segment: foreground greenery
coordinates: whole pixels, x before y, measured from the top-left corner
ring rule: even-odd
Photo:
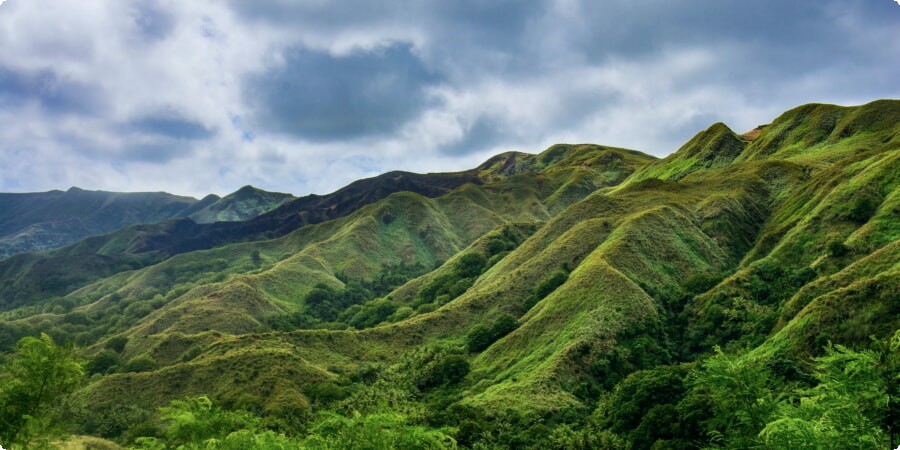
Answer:
[[[129,433],[132,447],[143,449],[228,449],[457,448],[459,444],[480,448],[695,448],[699,447],[825,449],[886,448],[900,423],[897,413],[900,381],[900,330],[887,342],[874,342],[873,349],[858,351],[829,344],[806,373],[786,362],[754,359],[749,353],[728,354],[721,350],[697,363],[662,366],[632,373],[601,399],[593,412],[546,423],[534,423],[523,429],[520,417],[508,416],[493,421],[465,408],[444,408],[458,393],[454,388],[469,372],[468,362],[451,348],[425,348],[405,357],[403,361],[353,385],[312,387],[308,395],[327,406],[314,414],[309,407],[260,416],[259,405],[251,401],[225,409],[205,396],[174,400],[159,409]],[[70,415],[80,409],[67,398],[83,379],[83,364],[72,347],[57,347],[49,336],[23,338],[0,372],[3,413],[0,423],[0,438],[11,448],[42,447],[67,431],[82,433],[104,431],[103,420],[74,421]]]
[[[103,445],[160,448],[879,448],[898,445],[898,355],[900,314],[900,101],[880,101],[854,108],[810,104],[789,111],[752,134],[738,135],[719,123],[702,132],[669,157],[658,161],[637,152],[589,145],[557,145],[537,155],[501,154],[475,169],[431,189],[426,183],[446,178],[422,176],[414,191],[396,191],[342,206],[343,213],[270,239],[253,239],[175,255],[136,251],[134,243],[156,239],[134,230],[118,232],[48,254],[0,261],[0,350],[5,352],[2,406],[8,413],[0,443],[7,446],[74,445],[87,439],[107,438]],[[55,395],[35,394],[23,368],[54,365],[24,363],[43,353],[68,362]],[[46,275],[65,274],[45,289]],[[390,182],[389,174],[368,183]]]

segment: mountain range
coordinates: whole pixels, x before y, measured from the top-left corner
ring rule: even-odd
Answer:
[[[263,191],[248,185],[222,198],[212,193],[199,201],[191,197],[178,196],[162,192],[152,193],[125,193],[98,191],[88,191],[75,187],[62,191],[53,191],[37,193],[0,193],[0,259],[21,253],[45,251],[65,246],[90,236],[112,232],[131,225],[156,223],[176,218],[189,218],[200,224],[248,220],[270,211],[293,199],[293,195]]]
[[[92,375],[73,393],[77,432],[133,445],[139,435],[173,439],[157,409],[183,398],[208,398],[227,411],[248,411],[286,438],[330,432],[314,418],[331,411],[351,422],[393,413],[403,425],[441,432],[459,446],[477,448],[673,448],[777,446],[767,439],[795,403],[779,401],[824,384],[815,366],[836,347],[866,352],[898,333],[900,318],[900,100],[881,100],[855,107],[820,104],[802,105],[743,135],[720,123],[713,124],[666,158],[595,144],[557,144],[537,154],[507,152],[463,172],[432,174],[393,172],[354,182],[332,194],[297,197],[245,187],[227,197],[186,198],[163,193],[120,194],[76,189],[33,194],[0,194],[0,276],[0,351],[13,351],[20,337],[46,333],[57,343],[74,342]],[[876,428],[868,431],[879,444],[898,429],[888,414],[897,403],[888,396]],[[714,383],[764,373],[755,392]],[[715,396],[718,388],[753,399],[736,407]]]

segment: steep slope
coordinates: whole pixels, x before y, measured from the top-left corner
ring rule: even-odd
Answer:
[[[723,123],[716,123],[703,132],[699,133],[674,153],[644,168],[628,180],[629,184],[646,179],[653,178],[668,180],[677,180],[699,170],[705,170],[723,167],[728,165],[742,153],[748,141],[737,135]]]
[[[389,267],[401,265],[431,267],[437,262],[446,260],[495,227],[508,223],[534,223],[547,220],[566,198],[574,196],[571,181],[592,174],[594,184],[584,187],[582,197],[602,185],[616,183],[650,157],[620,150],[588,146],[573,147],[568,161],[563,165],[556,165],[536,174],[521,174],[480,186],[470,184],[434,199],[408,192],[397,193],[342,218],[301,228],[277,240],[228,246],[203,252],[180,255],[136,274],[132,281],[117,289],[121,296],[147,300],[158,292],[172,292],[175,287],[170,273],[187,274],[206,271],[205,267],[214,267],[217,274],[247,270],[251,249],[258,250],[260,262],[270,262],[270,267],[256,274],[236,277],[224,286],[211,286],[189,292],[149,318],[165,316],[161,323],[178,323],[187,320],[177,311],[168,311],[177,304],[194,310],[209,297],[208,289],[217,289],[217,299],[229,298],[230,289],[252,295],[254,300],[243,299],[244,304],[264,305],[266,310],[248,311],[245,317],[259,321],[269,314],[297,308],[308,291],[319,282],[341,287],[344,283],[337,276],[360,280],[367,279]],[[196,332],[211,329],[228,332],[249,332],[241,322],[221,321],[206,313],[204,322],[176,327],[180,332]],[[222,313],[242,315],[239,307],[222,309]],[[142,294],[140,288],[150,285],[155,289]],[[216,267],[216,260],[229,262],[226,267]],[[592,156],[593,165],[585,165],[585,156]],[[159,332],[159,324],[152,326],[154,334]],[[72,294],[81,297],[85,289]]]
[[[98,191],[88,191],[73,187],[66,191],[52,191],[40,193],[14,194],[0,194],[0,259],[19,253],[47,250],[64,246],[91,235],[107,233],[132,224],[158,222],[185,215],[191,208],[203,203],[193,198],[161,193],[121,193]]]
[[[118,281],[116,295],[111,297],[107,286],[93,286],[74,293],[72,297],[104,295],[98,301],[78,309],[94,315],[127,297],[148,303],[156,292],[184,292],[177,287],[162,286],[149,292],[141,292],[139,286],[158,286],[165,273],[182,273],[184,266],[198,263],[197,259],[231,261],[247,270],[249,248],[259,250],[262,261],[270,261],[269,255],[293,246],[297,249],[286,258],[257,273],[227,277],[227,281],[203,284],[167,301],[163,307],[140,320],[122,336],[128,336],[127,358],[149,351],[158,360],[169,365],[174,354],[156,349],[171,349],[170,339],[176,337],[185,348],[196,346],[191,341],[208,330],[214,333],[252,333],[266,330],[264,319],[271,315],[311,308],[303,299],[317,282],[339,287],[344,283],[336,275],[358,279],[398,264],[430,266],[455,254],[478,237],[503,224],[545,221],[579,191],[582,197],[602,186],[619,182],[637,167],[651,160],[636,152],[582,145],[553,147],[546,152],[562,155],[556,163],[544,165],[479,186],[471,184],[434,199],[408,193],[398,193],[341,219],[302,228],[280,239],[257,244],[242,244],[195,254],[182,255]],[[413,342],[403,337],[403,344],[369,342],[364,353],[409,346]],[[115,378],[113,386],[132,378]],[[484,252],[486,243],[471,246]],[[231,269],[220,267],[218,273],[229,273]],[[449,260],[444,266],[456,264],[456,257]],[[146,391],[155,399],[159,392]],[[593,180],[589,187],[587,174]]]
[[[704,133],[711,142],[696,139],[668,161],[678,166],[693,160],[691,172],[670,182],[639,172],[620,189],[602,189],[562,210],[486,272],[467,291],[432,312],[362,331],[307,331],[217,338],[207,334],[155,334],[174,325],[152,328],[166,313],[150,317],[131,332],[135,348],[165,348],[171,336],[181,336],[183,346],[198,345],[200,355],[190,362],[150,374],[113,376],[93,386],[90,395],[102,397],[114,391],[159,382],[175,370],[190,373],[222,358],[262,357],[266,348],[280,348],[294,356],[305,369],[339,373],[353,370],[360,360],[395,360],[403,349],[411,350],[425,342],[461,342],[472,329],[505,312],[520,318],[516,329],[472,357],[464,404],[495,415],[512,408],[529,418],[586,407],[600,390],[610,388],[632,371],[691,358],[690,353],[709,350],[709,342],[728,342],[720,330],[744,329],[749,343],[804,348],[822,331],[848,344],[864,337],[846,333],[819,311],[840,311],[844,308],[816,306],[837,300],[833,293],[857,285],[857,301],[870,305],[845,312],[863,323],[874,313],[895,313],[896,219],[898,132],[896,125],[851,135],[810,151],[838,157],[821,159],[798,152],[788,161],[772,156],[745,157],[784,126],[778,119],[735,155],[732,137],[720,127]],[[785,274],[816,260],[835,234],[854,237],[856,243],[840,265],[824,265],[802,276],[803,296],[786,303],[795,288],[784,285],[783,301],[760,301],[736,281],[761,269],[759,260],[773,254],[785,259]],[[332,270],[321,264],[340,255],[345,268],[372,266],[343,250],[295,254],[326,274]],[[396,290],[396,303],[407,304],[455,261]],[[775,323],[758,320],[751,322],[760,329],[741,327],[742,320],[762,311],[753,304],[782,310],[782,332],[766,340]],[[695,276],[733,274],[707,293],[685,300],[681,295]],[[539,284],[556,270],[569,271],[566,281],[531,307],[525,301]],[[858,219],[831,220],[856,209],[848,198],[871,189],[880,194]],[[226,291],[248,295],[230,302],[229,310],[259,296],[261,281],[244,279]],[[522,174],[520,156],[512,153],[489,162],[487,166]],[[891,320],[866,329],[881,337],[899,324]],[[212,387],[222,395],[253,387],[248,384]],[[651,166],[661,177],[678,172],[656,162]],[[432,202],[458,201],[470,187]],[[704,155],[726,154],[728,160],[709,164]],[[851,116],[882,104],[845,108]],[[410,253],[387,247],[387,253],[368,247],[373,255]],[[340,235],[361,235],[359,221]],[[438,223],[442,220],[416,217],[411,223]],[[149,391],[145,401],[158,402],[162,397]],[[204,331],[196,326],[175,329],[188,333]],[[178,324],[180,314],[173,314],[165,323]],[[797,332],[815,322],[814,332]],[[399,197],[383,206],[412,200]],[[779,337],[787,333],[796,337],[791,342]],[[457,204],[452,209],[457,216],[464,208]],[[792,233],[784,224],[801,227]],[[464,253],[482,248],[476,243]],[[464,198],[479,199],[472,191]],[[272,274],[288,268],[276,266]],[[462,221],[462,230],[473,223]],[[681,322],[688,332],[680,334]],[[358,245],[371,245],[371,238]]]
[[[293,195],[266,191],[247,185],[235,192],[215,201],[202,209],[187,216],[198,223],[210,223],[224,221],[243,221],[251,219],[273,210],[295,198]]]
[[[210,224],[198,224],[188,219],[178,219],[162,223],[129,227],[113,233],[88,239],[45,255],[31,255],[0,262],[0,273],[5,281],[0,286],[0,299],[5,308],[16,307],[33,300],[49,296],[62,296],[95,280],[123,271],[158,262],[172,255],[234,242],[265,239],[284,235],[305,224],[314,224],[347,215],[396,192],[409,192],[431,197],[443,195],[464,184],[483,185],[482,178],[489,179],[497,176],[492,171],[482,168],[465,172],[421,175],[402,172],[391,172],[372,178],[357,181],[331,194],[324,196],[311,195],[290,202],[266,214],[245,222],[221,222]],[[547,208],[552,212],[601,186],[617,183],[648,160],[648,156],[636,152],[616,149],[606,152],[600,147],[587,145],[579,146],[556,146],[543,154],[530,157],[546,159],[527,173],[509,177],[509,184],[504,188],[507,201],[519,201],[516,197],[507,195],[537,191],[536,195],[547,196]],[[91,270],[71,270],[69,262],[76,257],[95,262]],[[545,177],[553,177],[552,183],[530,178],[539,168]],[[58,278],[58,283],[43,285],[36,280]],[[528,180],[528,185],[517,186],[517,180]],[[498,209],[508,208],[506,204],[497,204]],[[558,155],[548,159],[545,154]]]

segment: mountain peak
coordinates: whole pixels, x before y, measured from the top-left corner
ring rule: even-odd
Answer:
[[[878,100],[858,106],[841,106],[830,104],[813,103],[799,106],[785,112],[775,119],[770,125],[763,127],[759,136],[755,139],[742,159],[761,159],[786,156],[799,153],[822,145],[833,146],[846,139],[868,135],[864,139],[883,143],[896,140],[900,134],[897,133],[897,117],[900,117],[900,100]],[[841,146],[839,152],[853,151],[851,146]]]
[[[708,161],[717,161],[717,166],[731,161],[739,155],[743,150],[745,145],[737,134],[733,131],[725,124],[721,122],[716,122],[705,130],[699,133],[675,153]]]
[[[260,192],[265,192],[249,184],[248,184],[235,191],[234,194],[246,194]]]
[[[295,198],[292,194],[265,191],[248,184],[234,192],[216,200],[202,209],[192,213],[189,217],[199,223],[207,223],[223,221],[244,221],[270,211]]]

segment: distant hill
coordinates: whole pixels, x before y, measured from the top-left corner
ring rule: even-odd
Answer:
[[[66,245],[91,235],[106,233],[132,224],[160,222],[189,213],[194,207],[206,205],[191,197],[179,196],[161,192],[145,193],[122,193],[84,190],[74,187],[66,191],[57,190],[38,193],[0,193],[0,259],[18,253],[48,250]]]
[[[4,276],[12,283],[0,286],[0,297],[7,305],[19,304],[37,296],[64,294],[93,280],[162,261],[178,254],[219,247],[232,243],[265,240],[298,233],[298,229],[347,216],[398,193],[414,194],[426,198],[442,197],[462,189],[468,193],[478,186],[485,186],[486,192],[509,197],[496,205],[499,210],[517,211],[521,208],[539,208],[542,212],[529,215],[529,220],[542,220],[601,187],[617,184],[638,168],[656,159],[640,152],[589,145],[555,145],[539,155],[508,153],[493,158],[478,168],[463,172],[420,174],[396,171],[356,181],[330,194],[305,196],[286,203],[270,212],[246,221],[199,224],[188,218],[178,218],[159,223],[134,225],[103,235],[92,237],[41,255],[20,255],[0,262],[0,277]],[[70,263],[75,259],[91,264],[90,270],[73,270]],[[540,196],[546,204],[518,203],[531,196]],[[515,173],[502,169],[513,165],[520,167]],[[472,214],[485,214],[488,210],[480,210]],[[496,220],[490,213],[485,220]],[[429,264],[435,263],[431,255]]]
[[[244,221],[221,221],[209,223],[198,223],[186,216],[196,215],[207,216],[212,214],[206,208],[226,199],[211,195],[167,221],[129,226],[76,244],[67,249],[60,249],[60,253],[65,255],[100,252],[108,256],[151,255],[166,257],[185,252],[212,248],[230,243],[267,239],[284,235],[304,225],[317,223],[341,217],[397,192],[413,192],[429,197],[439,196],[467,183],[482,184],[477,170],[463,172],[423,174],[395,171],[356,181],[330,194],[322,195],[315,194],[288,200],[278,207],[268,212]],[[52,254],[40,258],[53,258]]]
[[[212,203],[200,210],[189,215],[191,219],[198,223],[208,223],[230,221],[244,221],[268,212],[294,199],[293,194],[270,192],[247,185],[237,191],[222,198],[218,198]]]

